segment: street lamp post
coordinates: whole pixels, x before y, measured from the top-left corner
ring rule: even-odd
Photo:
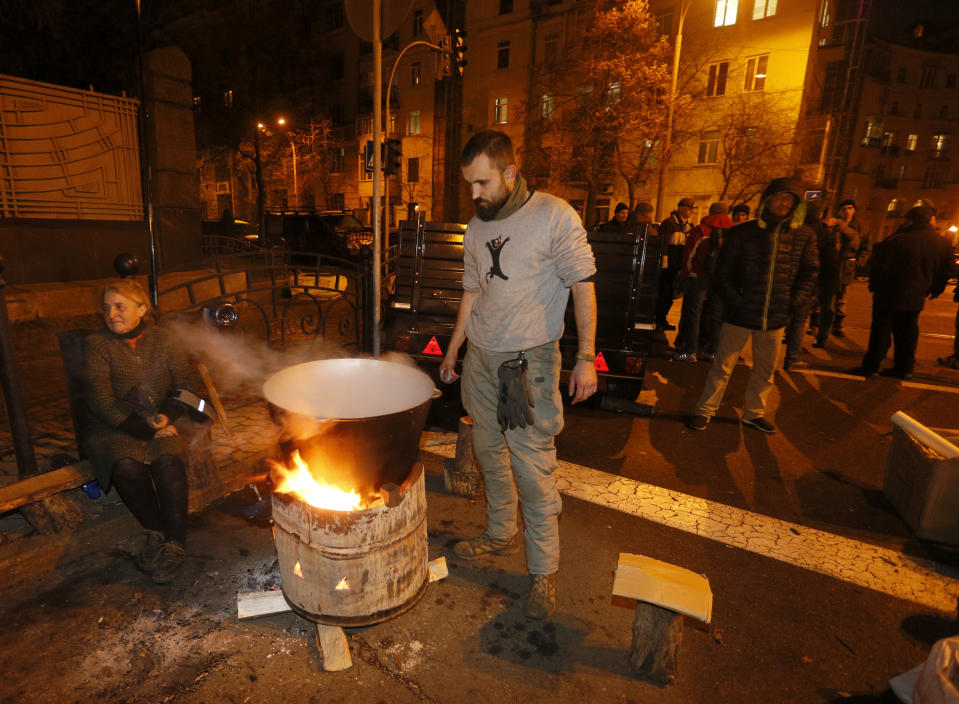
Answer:
[[[262,168],[260,149],[260,133],[265,127],[262,122],[258,122],[254,131],[254,145],[255,175],[257,187],[257,224],[259,237],[265,238],[265,215],[263,181]]]
[[[294,201],[293,205],[295,210],[297,208],[299,201],[298,195],[297,162],[295,143],[288,131],[284,131],[285,137],[286,135],[291,145],[292,159],[293,187],[294,193]],[[277,120],[277,124],[281,126],[285,126],[286,122],[282,117]]]
[[[674,49],[671,82],[668,104],[666,128],[660,157],[659,176],[656,199],[656,220],[661,223],[664,213],[663,205],[666,165],[670,155],[674,115],[674,109],[678,79],[678,72],[685,19],[689,6],[689,0],[684,0],[681,5],[679,21]]]

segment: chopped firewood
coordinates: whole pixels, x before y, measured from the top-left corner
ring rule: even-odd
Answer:
[[[265,591],[237,594],[237,619],[241,620],[289,611],[290,607],[283,595],[282,590],[269,590]]]
[[[316,643],[322,655],[324,671],[342,671],[352,667],[352,660],[346,636],[341,628],[316,623]]]
[[[443,556],[431,561],[428,563],[429,571],[429,581],[430,583],[444,579],[448,576],[448,568],[445,556]]]
[[[454,458],[443,462],[444,478],[445,489],[453,494],[473,498],[483,495],[484,489],[483,477],[475,458],[472,441],[472,434],[473,422],[469,416],[464,416],[459,421],[457,442]]]
[[[683,616],[671,610],[649,603],[638,602],[633,625],[633,636],[629,659],[632,667],[639,677],[659,685],[666,685],[675,680],[678,668],[679,650],[682,642],[683,626]]]

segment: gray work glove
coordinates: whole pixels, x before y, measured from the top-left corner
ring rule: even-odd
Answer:
[[[533,423],[533,415],[531,409],[534,405],[533,399],[527,380],[527,360],[522,356],[502,363],[498,369],[499,391],[497,417],[503,431],[518,427],[523,428]]]

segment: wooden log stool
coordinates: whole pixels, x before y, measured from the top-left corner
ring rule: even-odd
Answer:
[[[671,683],[677,676],[679,652],[682,641],[684,614],[708,623],[711,619],[712,595],[707,578],[683,568],[640,555],[620,553],[613,588],[613,595],[637,600],[629,659],[632,668],[640,678],[661,686]]]
[[[445,460],[443,464],[444,484],[446,490],[454,494],[471,498],[478,497],[484,493],[483,476],[474,456],[472,437],[473,421],[468,415],[459,419],[457,442],[454,458]]]

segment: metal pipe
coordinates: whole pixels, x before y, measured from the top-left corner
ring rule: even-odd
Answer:
[[[374,169],[372,205],[374,242],[373,247],[373,306],[372,355],[377,358],[380,354],[380,278],[382,255],[382,237],[380,197],[382,170],[382,131],[381,127],[382,113],[381,107],[382,89],[382,57],[381,14],[382,0],[373,0],[372,7],[374,67],[373,164]]]
[[[6,282],[3,276],[5,264],[0,256],[0,379],[10,424],[10,429],[13,440],[19,478],[23,478],[36,475],[38,471],[34,448],[27,421],[25,407],[12,342],[5,292]]]
[[[150,261],[150,270],[148,278],[149,290],[151,301],[154,307],[158,307],[158,266],[159,250],[157,244],[154,217],[152,193],[152,171],[146,134],[148,118],[146,102],[146,78],[143,57],[143,41],[140,2],[137,2],[137,46],[138,64],[141,93],[138,115],[139,119],[140,145],[141,185],[145,220],[148,228]]]
[[[897,411],[890,419],[892,424],[907,432],[923,445],[932,449],[946,459],[959,458],[959,447],[941,437],[930,429],[901,411]]]
[[[671,155],[671,143],[674,115],[674,108],[678,78],[678,74],[683,33],[686,14],[689,6],[688,1],[684,1],[681,6],[679,22],[674,50],[670,92],[668,104],[666,128],[660,160],[659,177],[656,199],[656,221],[661,222],[664,214],[663,205],[666,165]]]

